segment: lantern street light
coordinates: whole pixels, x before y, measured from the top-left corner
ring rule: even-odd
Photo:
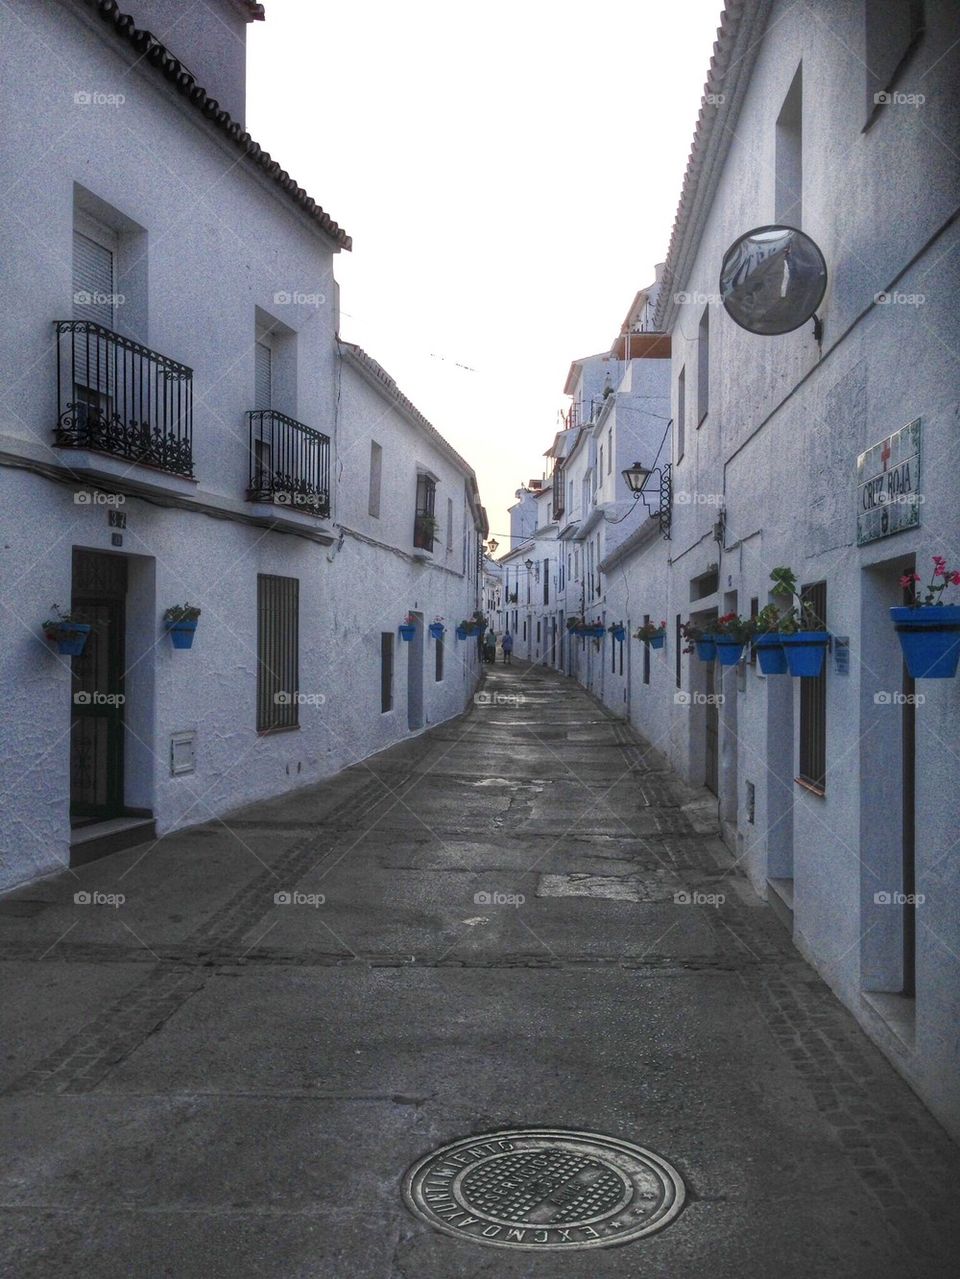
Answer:
[[[648,468],[636,461],[633,465],[623,470],[622,475],[635,501],[642,500],[645,508],[650,514],[658,516],[660,532],[665,539],[669,541],[672,513],[672,491],[671,466],[668,462],[663,468]],[[645,486],[652,475],[659,476],[659,505],[655,507],[650,505],[644,495]]]
[[[493,555],[496,551],[499,545],[498,541],[492,537],[489,540],[487,545],[489,554]]]

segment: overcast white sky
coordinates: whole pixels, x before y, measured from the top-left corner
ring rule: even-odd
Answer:
[[[609,347],[637,288],[649,282],[666,251],[722,0],[625,0],[489,1],[481,6],[435,0],[375,0],[337,5],[305,0],[266,0],[267,20],[249,27],[248,129],[354,238],[354,250],[334,259],[341,290],[342,334],[371,353],[476,469],[493,534],[507,532],[506,511],[519,484],[541,474],[570,360]]]

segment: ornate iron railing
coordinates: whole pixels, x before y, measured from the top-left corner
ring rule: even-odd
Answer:
[[[193,477],[192,436],[192,369],[88,320],[55,320],[57,336],[57,422],[54,433],[56,445],[98,451],[188,477]]]
[[[256,410],[248,413],[250,460],[250,482],[247,496],[250,501],[272,503],[302,510],[314,515],[328,516],[330,512],[329,491],[329,470],[330,444],[329,437],[274,410]]]

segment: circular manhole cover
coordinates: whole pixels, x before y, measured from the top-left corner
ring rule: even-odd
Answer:
[[[412,1211],[438,1230],[483,1244],[529,1249],[566,1250],[620,1244],[660,1230],[675,1219],[683,1206],[685,1190],[678,1172],[660,1156],[641,1147],[604,1135],[562,1130],[531,1129],[478,1135],[447,1145],[418,1161],[405,1175],[403,1196]]]

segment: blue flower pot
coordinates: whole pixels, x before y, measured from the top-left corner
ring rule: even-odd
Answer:
[[[754,646],[761,672],[766,675],[775,675],[788,673],[787,660],[781,644],[781,637],[775,633],[766,633],[757,636],[754,642]]]
[[[593,626],[588,629],[588,634],[597,639],[602,639],[606,632],[604,626]]]
[[[742,655],[745,643],[726,636],[718,636],[716,640],[716,649],[720,664],[724,666],[733,666],[738,663]]]
[[[466,639],[467,635],[467,631],[461,626],[457,626],[455,632],[457,639],[461,641]]]
[[[196,619],[186,620],[167,621],[166,625],[171,638],[172,644],[175,649],[191,649],[198,623]]]
[[[665,634],[663,633],[651,637],[646,641],[652,649],[662,649],[665,644]]]
[[[87,638],[91,630],[91,625],[71,622],[60,624],[52,635],[56,640],[59,654],[69,656],[80,656],[84,649]]]
[[[625,636],[625,628],[621,627],[614,627],[611,631],[614,640],[623,643]]]
[[[912,678],[954,678],[960,661],[960,605],[933,605],[915,608],[895,607],[889,610],[898,636],[909,673]]]
[[[399,629],[400,635],[402,640],[408,642],[413,640],[416,630],[416,626],[411,624],[400,624]]]
[[[795,677],[815,677],[821,673],[830,637],[829,633],[817,631],[800,631],[793,634],[780,634],[780,640],[786,659],[790,674]]]
[[[698,657],[701,661],[708,662],[714,660],[717,652],[715,639],[711,637],[695,641],[696,652]]]
[[[442,623],[431,623],[429,628],[431,636],[435,639],[438,640],[442,639],[446,629]]]

